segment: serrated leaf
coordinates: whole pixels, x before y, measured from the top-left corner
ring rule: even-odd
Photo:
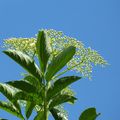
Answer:
[[[41,71],[44,73],[45,72],[47,63],[50,56],[50,44],[48,43],[50,43],[49,39],[47,35],[48,34],[44,32],[46,31],[39,31],[38,33],[36,46],[37,50],[36,48],[37,52],[37,53],[40,65]]]
[[[32,59],[27,55],[19,51],[13,50],[9,50],[7,51],[3,51],[3,52],[16,62],[21,66],[27,71],[35,77],[41,81],[42,81],[41,77],[41,73],[39,69]]]
[[[0,91],[8,100],[12,100],[14,94],[12,89],[11,89],[9,85],[1,83],[0,84]]]
[[[25,109],[25,113],[27,118],[28,119],[32,113],[33,110],[36,104],[33,102],[27,102]]]
[[[51,98],[51,102],[49,106],[49,109],[52,109],[54,107],[67,102],[74,104],[75,100],[77,100],[77,98],[76,98],[73,96],[72,96],[65,94],[59,94],[56,96],[52,99]]]
[[[57,109],[56,108],[52,108],[50,111],[55,120],[65,120],[65,116]]]
[[[29,75],[27,75],[26,77],[25,75],[24,81],[26,81],[30,83],[30,84],[36,88],[37,92],[37,94],[41,97],[42,97],[44,93],[44,88],[43,90],[44,86],[41,82],[38,82],[40,81],[33,76]]]
[[[75,53],[76,49],[75,51],[75,47],[71,46],[67,48],[66,48],[60,53],[55,57],[53,59],[49,65],[48,66],[47,71],[45,76],[46,80],[50,81],[53,76],[61,69],[70,61]]]
[[[34,77],[35,76],[30,75],[26,75],[24,78],[24,80],[29,82],[31,84],[38,89],[43,85],[38,83],[40,83],[39,80]]]
[[[25,92],[21,91],[19,92],[18,92],[14,95],[14,99],[19,100],[23,100],[35,103],[39,105],[42,104],[42,98],[38,96],[35,94],[29,94]]]
[[[55,81],[55,84],[54,82],[53,86],[50,87],[47,94],[48,94],[48,100],[52,97],[53,97],[60,92],[65,88],[74,82],[80,79],[81,79],[81,77],[75,76],[66,76],[68,77],[63,77]]]
[[[96,119],[100,114],[99,112],[97,115],[96,110],[96,108],[89,108],[84,111],[82,113],[79,118],[79,120],[96,120]]]
[[[21,80],[19,81],[15,81],[5,82],[8,84],[16,88],[24,91],[30,93],[36,93],[37,91],[35,87],[28,82]]]
[[[20,113],[21,111],[20,107],[18,103],[18,102],[14,100],[15,89],[13,92],[13,90],[10,86],[6,84],[0,83],[0,91],[8,100],[12,102],[19,111]],[[17,92],[17,91],[16,90],[16,92]]]
[[[0,101],[0,108],[18,117],[22,119],[23,120],[24,120],[24,118],[20,112],[13,106],[13,104]]]

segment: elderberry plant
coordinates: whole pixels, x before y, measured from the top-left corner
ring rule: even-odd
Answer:
[[[108,65],[107,61],[95,50],[91,49],[90,47],[86,48],[82,42],[76,39],[65,35],[63,32],[54,30],[52,29],[48,29],[43,30],[48,34],[48,36],[50,39],[49,43],[51,47],[49,47],[50,50],[48,51],[51,51],[51,56],[55,56],[59,53],[65,48],[72,45],[72,46],[76,47],[76,52],[72,59],[67,63],[67,69],[63,71],[60,75],[63,74],[70,70],[75,70],[76,72],[80,72],[83,76],[84,77],[89,77],[87,78],[91,79],[92,68],[92,64],[96,65],[100,65],[103,66]],[[4,42],[4,47],[8,48],[9,49],[13,49],[21,51],[27,54],[32,57],[32,56],[36,55],[37,56],[36,52],[36,48],[35,43],[36,45],[37,38],[36,37],[34,38],[14,38],[6,39]],[[56,76],[57,78],[59,75],[59,74]]]

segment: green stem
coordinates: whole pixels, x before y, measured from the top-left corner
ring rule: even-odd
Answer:
[[[45,120],[47,120],[47,105],[46,96],[46,92],[45,90],[44,99],[44,114]]]
[[[44,80],[44,86],[45,84],[44,89],[44,120],[48,120],[48,114],[47,101],[47,87],[46,80]]]

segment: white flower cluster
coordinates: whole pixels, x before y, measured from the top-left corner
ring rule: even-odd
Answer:
[[[57,54],[58,52],[62,50],[66,47],[71,46],[71,45],[76,47],[76,53],[70,62],[68,62],[67,66],[69,71],[70,70],[74,70],[78,72],[83,73],[81,74],[85,77],[88,77],[89,79],[91,78],[92,68],[92,63],[96,65],[98,65],[98,64],[103,66],[108,64],[106,60],[104,60],[104,59],[100,54],[99,55],[97,51],[93,50],[90,48],[85,48],[83,43],[82,42],[77,40],[74,38],[69,37],[65,35],[60,31],[55,31],[57,30],[49,29],[51,30],[46,30],[48,34],[48,35],[51,39],[51,43],[53,50],[53,54]]]
[[[36,45],[35,47],[36,42],[36,38],[9,38],[11,39],[6,39],[4,42],[4,47],[11,49],[12,49],[16,50],[21,51],[31,56],[34,54],[36,50]]]
[[[54,30],[52,29],[46,30],[46,29],[44,30],[48,35],[50,39],[50,43],[52,48],[52,53],[50,54],[54,56],[57,55],[62,50],[67,47],[72,45],[76,47],[76,53],[70,62],[67,64],[68,70],[74,70],[81,73],[85,77],[91,78],[92,68],[92,64],[99,65],[103,65],[101,66],[107,65],[107,63],[102,56],[98,54],[98,52],[90,48],[85,48],[84,44],[80,41],[79,41],[74,38],[69,37],[63,34],[63,32]],[[5,40],[4,45],[7,48],[18,50],[19,50],[31,56],[35,54],[36,48],[35,43],[36,45],[36,38],[13,38]]]

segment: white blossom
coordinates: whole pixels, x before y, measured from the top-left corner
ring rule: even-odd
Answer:
[[[67,67],[70,70],[76,70],[74,71],[79,72],[85,77],[91,78],[92,69],[92,65],[95,64],[95,65],[99,65],[103,66],[108,64],[100,54],[96,51],[90,48],[91,47],[86,48],[82,42],[71,37],[66,36],[63,32],[54,30],[52,29],[46,30],[45,28],[44,32],[45,31],[50,39],[50,44],[52,49],[51,52],[51,56],[55,56],[65,48],[69,46],[75,46],[76,48],[76,53],[70,61],[68,62]],[[11,38],[4,41],[4,47],[11,49],[13,49],[21,51],[31,56],[33,56],[35,54],[36,50],[36,37],[34,38]]]

